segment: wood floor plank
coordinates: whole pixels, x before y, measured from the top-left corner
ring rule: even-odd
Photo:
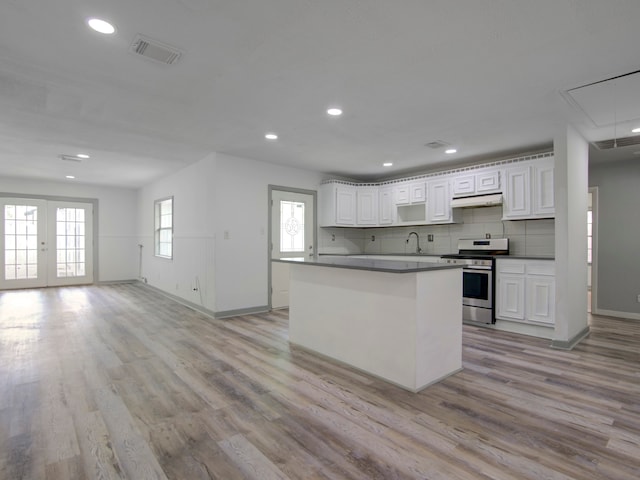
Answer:
[[[548,340],[464,325],[463,330],[463,370],[415,395],[346,366],[289,345],[287,310],[215,320],[177,303],[140,284],[111,285],[0,292],[0,480],[32,479],[281,479],[488,479],[637,480],[640,476],[640,321],[591,316],[591,334],[570,352],[550,349]]]

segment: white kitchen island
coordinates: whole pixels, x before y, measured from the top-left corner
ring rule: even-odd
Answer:
[[[291,343],[349,365],[411,391],[416,392],[456,372],[461,369],[462,319],[462,275],[460,267],[411,261],[397,261],[353,258],[336,256],[321,256],[302,260],[276,260],[290,262],[290,291],[289,334]]]

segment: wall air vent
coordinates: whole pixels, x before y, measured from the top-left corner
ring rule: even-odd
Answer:
[[[432,149],[437,149],[442,148],[448,146],[450,146],[450,144],[441,140],[437,140],[425,144],[425,146],[426,146]]]
[[[640,134],[635,136],[618,138],[592,142],[595,147],[600,150],[607,150],[615,148],[636,145],[640,145]]]
[[[151,39],[140,34],[137,34],[129,49],[130,52],[155,62],[171,65],[176,63],[182,55],[184,53],[176,48]]]

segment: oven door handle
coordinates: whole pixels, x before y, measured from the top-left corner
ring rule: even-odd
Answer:
[[[464,268],[463,266],[463,271],[472,271],[476,270],[487,271],[491,271],[493,267],[489,266],[465,266]]]

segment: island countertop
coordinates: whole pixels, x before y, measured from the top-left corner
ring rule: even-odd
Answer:
[[[360,270],[365,270],[392,273],[409,273],[461,268],[461,265],[453,265],[441,263],[429,263],[406,260],[381,260],[370,258],[353,258],[342,256],[317,255],[310,257],[301,257],[277,259],[272,259],[272,261],[307,265]]]

